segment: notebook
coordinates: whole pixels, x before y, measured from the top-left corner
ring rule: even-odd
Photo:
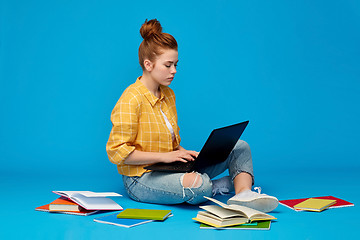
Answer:
[[[322,196],[320,197],[314,197],[312,198],[321,199],[327,199],[336,200],[336,203],[333,205],[328,208],[330,209],[334,208],[349,207],[354,206],[354,204],[350,202],[344,200],[333,196]],[[278,202],[283,205],[296,211],[301,211],[294,208],[294,205],[298,204],[304,201],[309,198],[303,198],[299,199],[295,199],[281,200]]]
[[[336,200],[324,199],[323,199],[310,198],[298,204],[294,205],[294,208],[298,210],[314,211],[318,212],[322,211],[332,205],[336,203]]]
[[[200,225],[200,229],[215,229],[220,230],[218,229],[223,229],[230,230],[228,229],[235,230],[268,230],[270,229],[271,221],[269,220],[267,221],[263,221],[255,222],[244,224],[226,227],[216,228],[206,224],[202,223]]]
[[[117,215],[117,218],[136,219],[156,220],[161,221],[165,220],[165,219],[171,215],[171,210],[166,210],[146,209],[135,209],[129,208],[124,210]]]
[[[145,167],[145,169],[157,171],[170,172],[189,172],[196,171],[201,173],[205,168],[225,161],[239,139],[249,122],[248,120],[244,122],[240,123],[213,130],[202,148],[198,156],[194,161],[190,161],[186,163],[181,162],[165,163],[158,163]]]
[[[97,218],[94,219],[95,222],[103,223],[113,225],[129,228],[132,227],[146,223],[152,222],[153,220],[134,219],[127,219],[117,218],[118,213],[115,213],[113,214]]]

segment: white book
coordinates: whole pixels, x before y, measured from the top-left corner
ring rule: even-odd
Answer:
[[[135,219],[131,219],[117,218],[118,213],[119,212],[112,214],[94,219],[95,222],[103,223],[113,225],[124,227],[128,228],[140,225],[146,223],[153,222],[153,220]]]
[[[118,197],[123,196],[117,193],[111,192],[101,192],[81,191],[52,191],[55,193],[61,196],[63,196],[70,199],[82,207],[87,210],[123,210],[123,208],[118,204],[114,201],[107,197]]]

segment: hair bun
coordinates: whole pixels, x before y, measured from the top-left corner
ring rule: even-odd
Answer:
[[[152,19],[148,21],[147,18],[145,22],[141,27],[140,29],[140,33],[143,39],[149,39],[152,35],[157,34],[163,33],[162,32],[162,27],[160,23],[157,19]]]

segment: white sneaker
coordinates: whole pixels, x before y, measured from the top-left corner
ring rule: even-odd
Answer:
[[[256,192],[249,190],[244,191],[237,194],[231,198],[227,201],[227,204],[233,204],[240,205],[255,209],[262,212],[270,212],[275,209],[278,205],[278,199],[275,197],[264,194],[261,194],[261,187],[257,187],[253,189],[259,191],[257,192]]]
[[[230,176],[225,176],[225,177],[218,179],[212,181],[212,192],[214,197],[217,193],[218,194],[224,195],[232,191],[234,191],[234,187],[232,182]]]

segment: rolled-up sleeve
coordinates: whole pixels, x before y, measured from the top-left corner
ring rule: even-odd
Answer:
[[[132,97],[130,93],[120,98],[113,110],[111,116],[111,121],[113,125],[107,144],[106,148],[109,159],[112,163],[119,165],[124,163],[125,159],[135,150],[134,142],[136,138],[138,132],[139,122],[139,117],[141,104],[134,94]]]

